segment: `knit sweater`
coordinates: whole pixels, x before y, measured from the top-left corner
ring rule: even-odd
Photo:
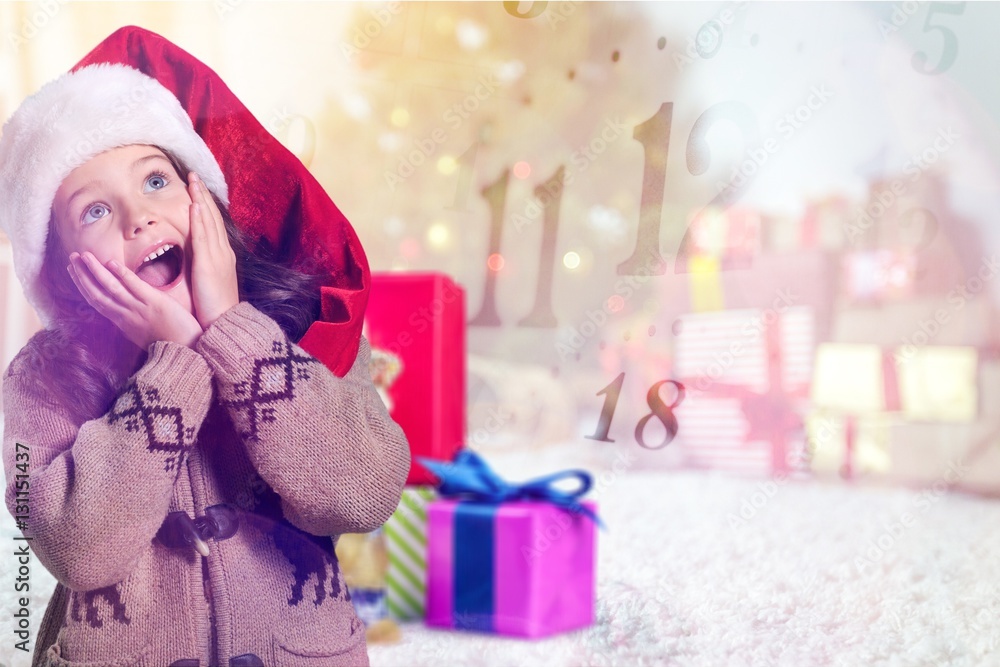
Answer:
[[[169,341],[154,342],[105,415],[76,426],[62,409],[43,399],[16,356],[2,379],[6,410],[3,444],[7,508],[15,515],[18,442],[27,446],[30,461],[27,529],[31,551],[59,582],[39,630],[33,665],[61,666],[259,665],[297,667],[369,664],[363,626],[354,611],[335,556],[336,535],[367,532],[384,523],[398,503],[410,465],[408,442],[378,396],[369,373],[370,346],[363,336],[352,368],[342,379],[288,338],[275,321],[247,302],[240,302],[217,319],[191,348]],[[206,557],[190,544],[177,539],[190,517],[209,551]],[[204,517],[219,508],[238,525],[232,535]]]

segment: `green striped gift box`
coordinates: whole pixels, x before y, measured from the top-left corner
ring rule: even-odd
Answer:
[[[423,618],[425,614],[426,592],[427,503],[437,497],[433,486],[414,486],[405,488],[397,509],[384,525],[383,529],[388,553],[388,569],[386,577],[388,615],[397,620],[410,620]]]

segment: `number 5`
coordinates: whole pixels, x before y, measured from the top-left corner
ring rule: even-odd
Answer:
[[[929,7],[924,25],[924,31],[937,30],[941,32],[943,44],[940,60],[936,68],[931,70],[926,68],[928,57],[924,51],[915,53],[912,59],[912,66],[919,73],[930,75],[936,75],[942,73],[951,67],[957,57],[958,43],[957,37],[953,31],[940,25],[931,25],[931,19],[935,12],[959,15],[965,12],[965,2],[958,3],[932,2]]]

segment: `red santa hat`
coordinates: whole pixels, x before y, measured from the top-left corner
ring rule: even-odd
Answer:
[[[71,69],[24,101],[3,127],[0,137],[0,226],[11,241],[15,272],[44,326],[51,326],[54,310],[38,278],[44,257],[52,199],[63,179],[78,166],[108,149],[131,144],[152,144],[171,152],[190,170],[197,172],[244,232],[260,243],[267,243],[280,260],[304,272],[326,276],[321,291],[321,315],[298,343],[341,377],[350,369],[357,353],[370,286],[370,273],[365,254],[353,227],[304,165],[260,124],[213,70],[163,37],[132,25],[115,31]]]

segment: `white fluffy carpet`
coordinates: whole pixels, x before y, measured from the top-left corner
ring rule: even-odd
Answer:
[[[372,667],[502,666],[665,665],[709,667],[842,665],[846,667],[887,666],[1000,666],[1000,501],[917,490],[851,487],[838,484],[786,482],[742,528],[730,527],[729,514],[738,515],[743,502],[762,504],[757,482],[695,472],[651,473],[624,473],[599,486],[594,496],[610,530],[599,534],[597,622],[590,628],[540,641],[426,628],[418,623],[405,624],[400,644],[369,646]],[[10,616],[14,603],[10,557],[0,561],[5,639],[0,644],[0,663],[17,667],[29,664],[23,655],[12,651]],[[550,465],[564,456],[553,451],[551,457],[532,456],[532,471],[523,468],[524,459],[497,457],[496,470],[515,481],[566,466]],[[32,613],[37,624],[54,581],[36,562],[32,572]],[[859,562],[878,541],[889,548],[874,562]],[[905,511],[913,522],[892,535],[882,524],[899,523]],[[4,511],[2,537],[12,545],[13,523]]]
[[[771,666],[1000,666],[1000,501],[922,490],[852,487],[835,483],[783,483],[744,527],[730,527],[729,514],[738,515],[744,500],[762,505],[758,483],[702,473],[626,473],[596,496],[610,531],[599,535],[597,622],[592,628],[542,640],[526,640],[476,633],[444,631],[405,623],[400,644],[369,646],[372,667],[463,665],[573,667],[582,665]],[[907,512],[908,526],[896,526]],[[868,553],[880,541],[885,550]]]

